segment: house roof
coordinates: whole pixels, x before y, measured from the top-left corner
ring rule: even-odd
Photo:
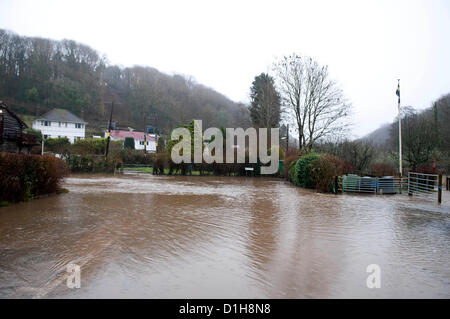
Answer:
[[[111,130],[111,138],[123,140],[127,137],[130,137],[135,139],[136,140],[144,140],[144,132],[129,131],[121,130]],[[150,141],[154,141],[156,140],[155,136],[153,136],[149,134],[147,134],[147,140]]]
[[[41,121],[43,120],[50,121],[62,122],[79,123],[87,124],[88,123],[81,119],[80,118],[69,111],[64,109],[62,109],[56,108],[35,119]]]
[[[0,108],[1,108],[5,110],[19,122],[23,128],[28,128],[28,126],[26,124],[19,116],[9,109],[7,105],[2,101],[0,101]]]

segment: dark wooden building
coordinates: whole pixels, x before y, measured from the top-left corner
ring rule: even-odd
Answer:
[[[29,127],[18,116],[7,107],[6,103],[0,101],[0,152],[23,153],[30,153],[32,147],[39,144],[35,135],[24,133],[23,130]]]

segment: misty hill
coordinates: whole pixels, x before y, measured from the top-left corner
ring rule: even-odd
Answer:
[[[372,132],[361,138],[361,140],[368,141],[369,141],[378,146],[384,146],[388,144],[390,139],[390,132],[392,124],[393,123],[387,123],[382,125],[377,129]]]
[[[436,130],[439,147],[442,152],[450,152],[450,92],[440,97],[434,102],[432,107],[419,111],[410,106],[406,106],[402,107],[402,132],[406,131],[423,130],[424,128],[416,124],[411,122],[411,116],[415,114],[420,118],[430,121],[432,123],[432,129]],[[371,142],[382,149],[396,149],[398,142],[398,121],[393,121],[392,123],[384,124],[377,129],[363,137],[360,140]],[[403,138],[408,144],[408,136],[404,136]],[[419,135],[425,135],[426,132],[421,131]]]
[[[153,68],[137,66],[127,68],[109,64],[106,58],[90,47],[71,40],[56,41],[40,38],[23,37],[8,31],[0,29],[0,98],[7,102],[14,111],[26,116],[41,114],[53,108],[61,108],[69,110],[87,121],[93,133],[102,130],[109,117],[109,105],[105,106],[104,102],[116,101],[114,119],[121,126],[129,126],[139,130],[144,128],[144,114],[148,114],[146,123],[158,126],[160,131],[167,134],[176,125],[185,123],[193,119],[203,119],[204,126],[247,127],[250,122],[247,106],[232,101],[223,95],[184,76],[165,74]]]

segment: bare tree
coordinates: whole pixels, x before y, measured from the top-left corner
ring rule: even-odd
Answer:
[[[408,106],[403,108],[402,121],[402,139],[404,158],[410,168],[414,170],[419,166],[431,162],[436,151],[439,143],[437,128],[437,124],[433,118],[433,113],[426,113],[428,112],[419,113],[412,107]],[[391,134],[393,145],[394,147],[398,145],[398,123],[394,123],[391,128]]]
[[[330,79],[327,66],[321,66],[311,58],[292,54],[293,55],[283,57],[274,64],[274,69],[277,75],[278,85],[281,96],[284,109],[294,118],[297,127],[300,149],[311,149],[317,141],[332,134],[336,135],[344,133],[349,125],[345,120],[349,113],[351,106],[344,97],[342,90],[338,87],[334,81]]]

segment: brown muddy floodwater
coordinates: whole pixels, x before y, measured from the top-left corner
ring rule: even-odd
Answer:
[[[450,204],[448,191],[444,195],[444,203],[440,205],[404,195],[384,196],[339,195],[319,194],[294,187],[281,179],[217,177],[179,177],[140,175],[106,176],[77,175],[66,179],[63,185],[71,192],[63,195],[49,197],[0,209],[0,298],[130,298],[292,298],[379,297],[394,298],[425,297],[450,298]],[[81,266],[81,289],[68,289],[66,266],[72,262]],[[378,264],[381,268],[381,289],[367,289],[368,264]]]

